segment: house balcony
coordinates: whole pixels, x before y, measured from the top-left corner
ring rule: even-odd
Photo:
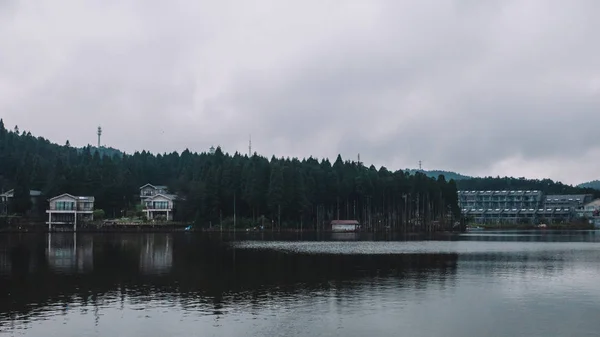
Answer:
[[[166,204],[145,204],[147,205],[143,205],[143,210],[148,211],[170,211],[173,209],[172,205]]]
[[[50,206],[46,213],[52,212],[55,213],[71,213],[75,212],[88,213],[93,213],[94,209],[93,207],[62,207]]]

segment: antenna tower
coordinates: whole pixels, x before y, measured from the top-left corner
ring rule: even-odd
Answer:
[[[422,161],[419,161],[419,170],[422,170]]]
[[[360,153],[358,153],[358,159],[357,157],[358,163],[359,167],[361,164]]]
[[[252,157],[252,147],[251,134],[249,137],[249,158]]]
[[[99,149],[101,145],[101,141],[102,129],[99,125],[97,130],[98,142],[98,147]]]

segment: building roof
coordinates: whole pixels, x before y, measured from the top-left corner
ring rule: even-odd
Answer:
[[[542,192],[538,190],[459,190],[457,194],[466,195],[540,195]]]
[[[332,220],[331,223],[333,225],[351,225],[353,224],[356,225],[360,223],[356,220]]]
[[[14,197],[14,189],[9,190],[1,194],[0,195],[0,196],[5,197],[10,197],[8,198]],[[30,190],[30,196],[33,197],[41,196],[42,192],[37,190]]]
[[[174,200],[178,197],[176,195],[168,194],[163,194],[159,193],[152,196],[150,196],[145,200],[151,200],[156,198],[160,196],[161,197],[171,200]]]
[[[146,187],[151,187],[155,189],[159,189],[166,190],[167,188],[167,186],[161,185],[153,185],[149,183],[147,184],[146,184],[140,187],[140,189],[142,189]]]
[[[48,201],[51,201],[62,197],[67,196],[73,199],[78,200],[85,201],[94,202],[95,198],[92,196],[74,196],[70,194],[66,193],[60,195],[49,199]]]
[[[593,196],[590,194],[569,194],[565,195],[547,195],[546,198],[547,201],[579,201],[583,202],[586,198],[590,198]]]

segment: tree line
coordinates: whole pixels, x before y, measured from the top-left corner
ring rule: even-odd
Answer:
[[[262,225],[283,228],[289,227],[320,228],[333,219],[348,219],[357,220],[368,228],[383,227],[410,230],[433,230],[432,224],[449,227],[460,218],[456,184],[453,180],[446,181],[443,175],[432,179],[421,173],[412,174],[364,165],[360,162],[344,160],[339,155],[332,164],[328,159],[266,158],[258,155],[226,154],[219,148],[209,152],[197,153],[186,150],[181,153],[155,154],[144,151],[132,154],[104,155],[97,149],[89,146],[82,149],[72,148],[68,142],[61,146],[19,130],[7,130],[0,119],[0,188],[4,190],[15,188],[14,213],[25,213],[30,206],[28,190],[41,190],[45,198],[65,193],[96,196],[96,209],[103,209],[108,217],[120,217],[124,210],[134,209],[139,203],[139,187],[147,183],[167,185],[172,192],[180,196],[176,211],[176,220],[193,222],[200,226],[213,226],[231,222],[235,214],[238,226]]]

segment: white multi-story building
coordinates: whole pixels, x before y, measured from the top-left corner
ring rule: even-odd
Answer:
[[[9,206],[11,202],[14,197],[14,189],[10,190],[0,194],[0,214],[5,215],[9,213]],[[35,210],[38,203],[38,200],[42,194],[41,191],[33,190],[29,191],[32,207],[30,209]]]
[[[547,195],[545,199],[545,206],[548,208],[567,208],[573,210],[578,210],[582,208],[593,200],[593,194],[582,194],[580,195]]]
[[[68,194],[63,194],[50,199],[49,200],[49,207],[46,212],[48,215],[48,219],[47,223],[50,231],[53,225],[73,225],[73,229],[77,230],[77,224],[82,222],[93,221],[94,202],[95,198],[92,196],[75,196]]]
[[[489,191],[458,191],[459,203],[463,214],[472,218],[478,223],[516,223],[520,222],[533,223],[537,221],[551,222],[571,220],[575,215],[575,210],[583,206],[584,201],[591,200],[592,195],[549,195],[545,197],[541,191],[533,190],[511,190]]]
[[[589,222],[595,225],[595,227],[600,228],[600,198],[592,201],[585,204],[584,206],[577,210],[577,214],[579,217],[588,219]]]
[[[157,220],[162,218],[167,221],[173,221],[173,216],[174,202],[176,199],[175,195],[170,194],[166,186],[147,184],[140,188],[140,200],[143,207],[143,210],[148,220]]]

